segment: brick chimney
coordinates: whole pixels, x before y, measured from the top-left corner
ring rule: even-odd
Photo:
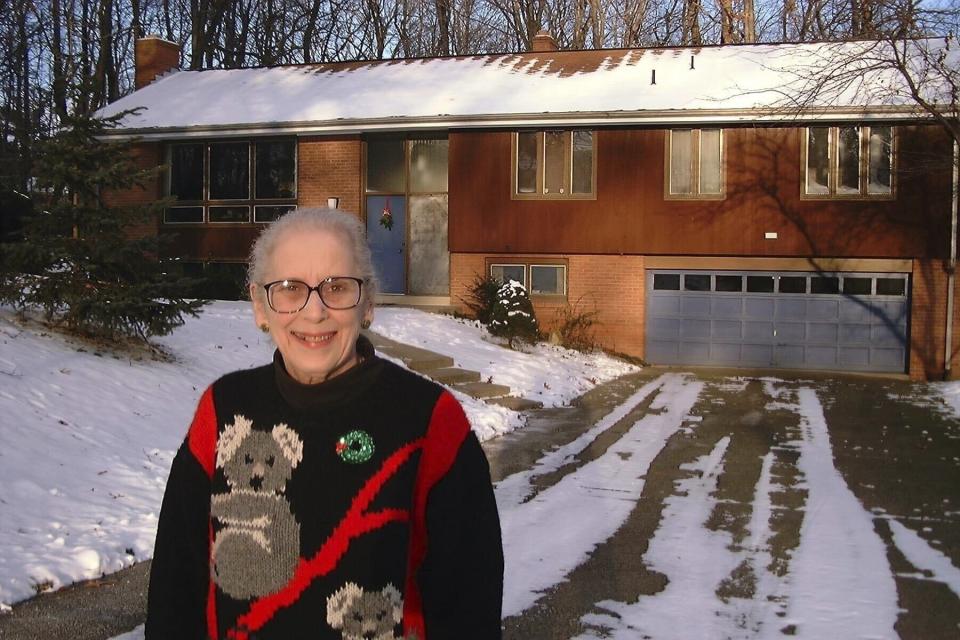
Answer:
[[[548,31],[541,30],[532,38],[530,49],[531,52],[545,52],[556,51],[558,50],[558,46],[553,36]]]
[[[180,62],[180,47],[175,43],[162,39],[154,34],[136,40],[135,47],[135,88],[139,89],[151,83],[160,75],[172,69],[178,69]]]

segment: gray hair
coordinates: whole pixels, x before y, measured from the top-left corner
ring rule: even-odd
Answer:
[[[358,271],[357,276],[364,279],[363,298],[372,305],[378,290],[378,284],[370,250],[365,238],[365,229],[357,216],[335,209],[312,207],[298,209],[283,216],[265,228],[253,244],[250,255],[247,276],[248,285],[263,285],[270,259],[284,234],[311,231],[324,231],[342,234],[346,240]],[[254,287],[260,291],[263,287]]]

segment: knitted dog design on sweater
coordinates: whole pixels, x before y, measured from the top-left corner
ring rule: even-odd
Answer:
[[[348,582],[327,599],[327,621],[333,628],[342,631],[342,640],[395,640],[394,627],[401,622],[403,609],[402,595],[391,583],[379,591],[366,591],[354,582]]]
[[[235,415],[233,423],[227,425],[218,442],[216,466],[223,469],[230,491],[212,495],[211,516],[221,527],[216,532],[212,548],[212,578],[224,592],[237,599],[246,599],[279,591],[292,577],[298,561],[300,549],[299,528],[284,494],[286,484],[302,457],[302,442],[296,433],[285,424],[275,425],[271,432],[253,429],[252,422],[241,415]]]

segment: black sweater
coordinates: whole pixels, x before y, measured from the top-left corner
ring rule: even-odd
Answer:
[[[146,640],[222,638],[250,639],[341,638],[495,639],[500,637],[503,561],[499,522],[485,457],[458,403],[438,385],[377,357],[363,337],[358,345],[364,360],[355,368],[319,385],[301,385],[288,376],[278,352],[272,365],[226,375],[204,392],[188,434],[173,462],[160,515],[148,596]]]

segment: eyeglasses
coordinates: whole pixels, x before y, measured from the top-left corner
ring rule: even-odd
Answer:
[[[288,314],[296,313],[306,307],[311,293],[316,291],[323,305],[332,310],[343,310],[356,307],[360,302],[363,280],[359,278],[342,276],[332,276],[323,280],[314,288],[299,280],[281,280],[264,284],[268,304],[274,312]]]

